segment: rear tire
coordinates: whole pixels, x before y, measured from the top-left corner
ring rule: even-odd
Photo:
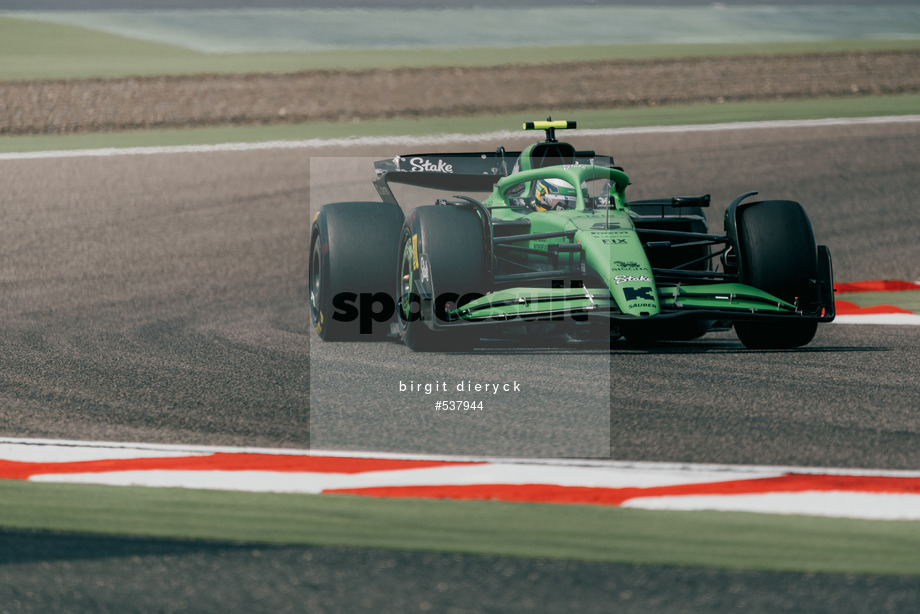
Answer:
[[[376,202],[346,202],[325,205],[321,208],[312,225],[311,234],[309,276],[310,309],[312,324],[318,336],[325,341],[364,340],[379,340],[386,336],[395,315],[395,297],[392,291],[396,284],[395,273],[392,268],[404,215],[396,204]],[[359,313],[362,293],[376,298],[372,306],[379,314]],[[376,319],[370,320],[370,330],[361,331],[362,319],[367,329],[368,320],[372,315]],[[342,299],[354,294],[354,298],[343,303]]]
[[[792,201],[765,201],[752,204],[740,210],[738,225],[738,239],[742,282],[765,291],[788,302],[805,301],[813,291],[813,283],[817,278],[817,250],[811,225],[806,213],[800,204]],[[808,344],[815,337],[817,322],[812,320],[771,323],[739,321],[734,324],[736,334],[745,346],[752,349],[790,349]]]
[[[481,220],[475,211],[457,206],[433,205],[420,207],[410,213],[402,227],[396,263],[397,310],[400,333],[405,344],[414,351],[462,351],[470,349],[478,338],[475,327],[462,326],[454,329],[432,329],[428,324],[432,310],[423,309],[418,298],[418,282],[426,275],[435,295],[430,298],[437,307],[449,293],[459,298],[472,294],[486,294],[486,252]],[[437,325],[443,323],[447,315],[444,309],[433,309]],[[419,258],[427,262],[428,270],[423,274]]]

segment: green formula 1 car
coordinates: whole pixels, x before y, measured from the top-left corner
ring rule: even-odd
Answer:
[[[709,195],[629,202],[624,195],[630,179],[611,159],[557,140],[555,130],[576,127],[573,121],[526,122],[525,129],[545,130],[546,138],[518,152],[504,151],[400,156],[377,162],[375,186],[383,202],[346,202],[323,205],[312,223],[309,274],[311,313],[315,332],[324,340],[370,340],[397,336],[413,350],[430,351],[467,349],[481,339],[514,334],[563,334],[575,339],[610,337],[637,341],[694,339],[709,331],[732,326],[747,348],[794,348],[811,342],[818,323],[834,319],[833,281],[829,248],[816,245],[810,222],[800,203],[784,200],[752,201],[753,192],[737,197],[726,210],[723,235],[710,233],[703,210],[710,202]],[[404,213],[392,190],[398,186],[437,190],[452,194]]]

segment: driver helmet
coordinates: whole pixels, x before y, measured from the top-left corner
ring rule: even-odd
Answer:
[[[567,182],[561,179],[549,178],[537,180],[534,193],[535,201],[535,206],[538,211],[545,211],[559,209],[573,209],[576,207],[577,195],[576,190]]]

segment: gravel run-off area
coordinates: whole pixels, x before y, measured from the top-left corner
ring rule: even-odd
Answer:
[[[602,109],[676,104],[782,100],[920,92],[920,49],[916,50],[718,57],[663,60],[627,60],[518,66],[413,68],[357,71],[315,71],[287,74],[200,75],[73,80],[13,81],[0,83],[0,135],[55,134],[161,128],[198,127],[314,121],[349,121],[359,119],[415,118],[554,109]]]

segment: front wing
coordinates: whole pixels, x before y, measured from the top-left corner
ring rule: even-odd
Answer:
[[[794,305],[755,288],[742,284],[729,283],[686,286],[658,286],[661,311],[655,315],[639,316],[622,314],[606,289],[574,288],[569,289],[515,288],[499,291],[457,307],[449,312],[447,320],[440,322],[441,326],[449,327],[467,324],[498,324],[520,321],[562,320],[569,317],[574,320],[603,319],[626,322],[683,319],[714,320],[815,320],[821,322],[833,321],[835,313],[832,301],[817,312],[805,312]]]
[[[480,324],[500,324],[515,321],[554,321],[569,318],[574,320],[603,319],[620,322],[657,321],[684,319],[730,321],[752,321],[813,320],[819,322],[832,322],[835,316],[832,266],[829,250],[824,246],[818,246],[819,277],[814,284],[814,296],[809,300],[802,299],[802,304],[793,304],[755,287],[740,283],[665,283],[655,284],[661,311],[653,315],[637,316],[622,313],[607,288],[574,287],[570,288],[542,288],[518,287],[495,291],[447,310],[446,320],[439,321],[433,317],[428,320],[435,328]],[[433,295],[432,287],[422,294]]]

